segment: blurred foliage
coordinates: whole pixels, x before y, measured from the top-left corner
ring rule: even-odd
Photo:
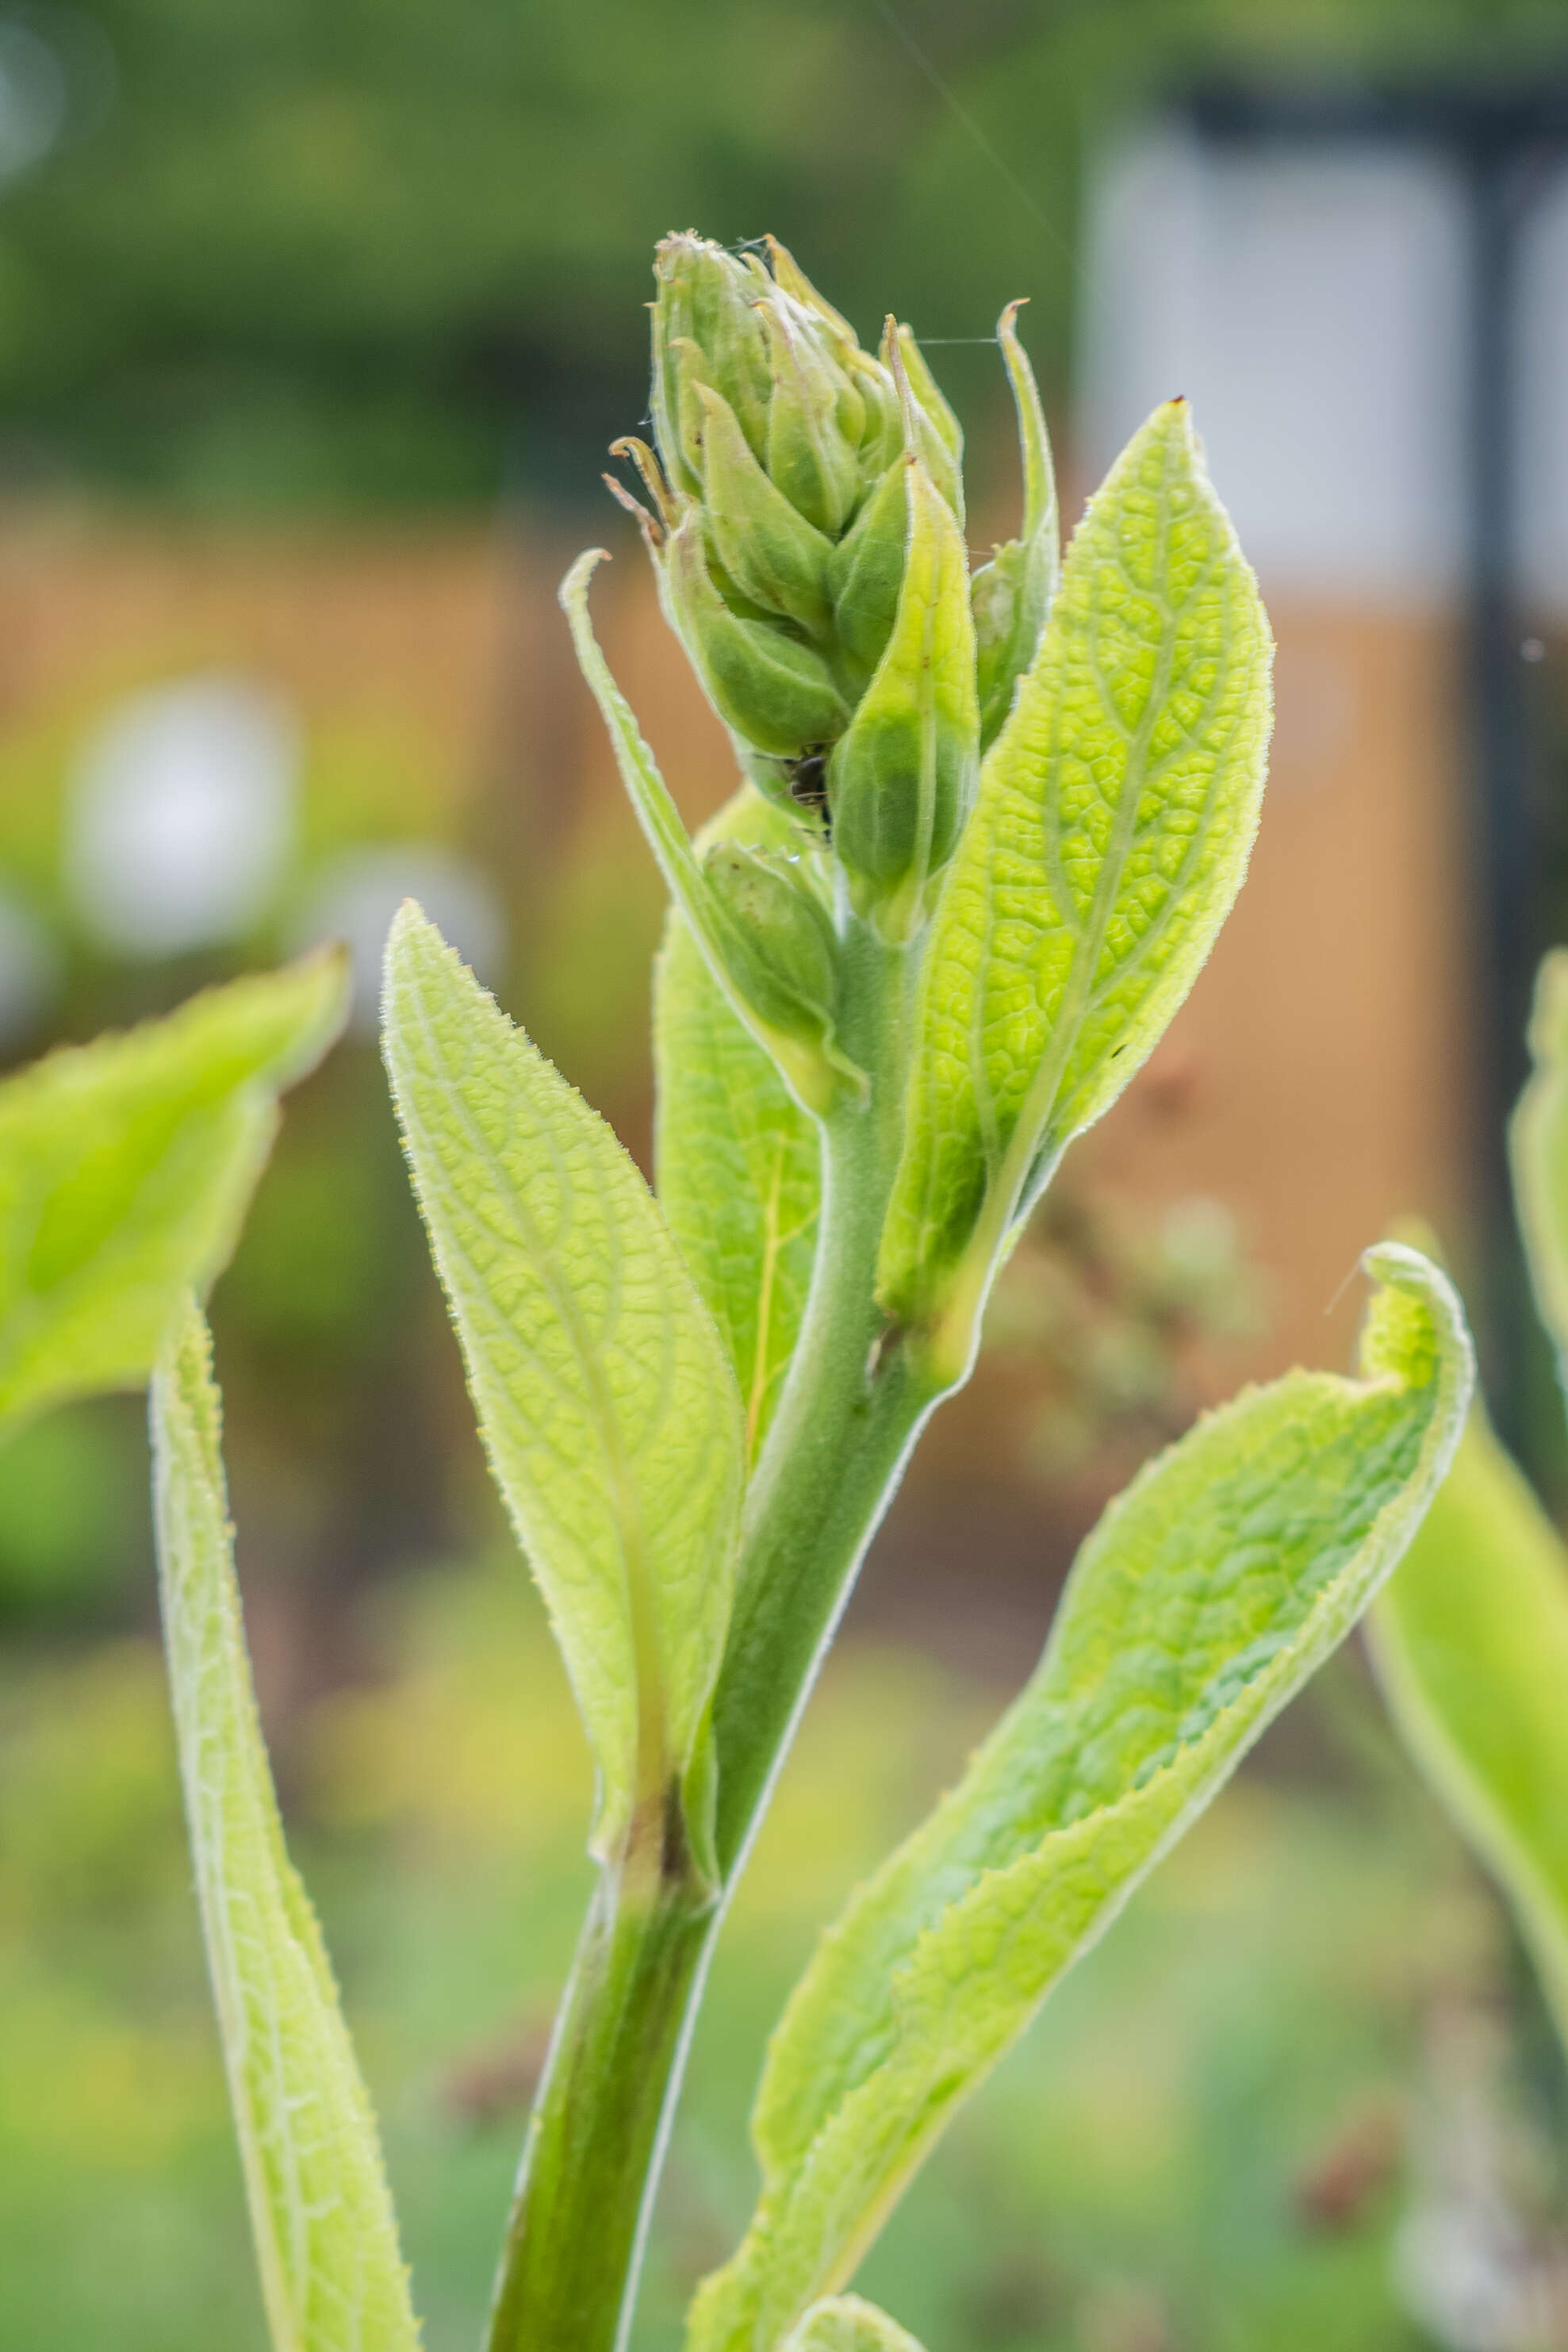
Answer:
[[[1197,1358],[1205,1344],[1255,1337],[1266,1328],[1264,1277],[1241,1251],[1232,1217],[1222,1202],[1199,1197],[1170,1202],[1158,1213],[1081,1192],[1070,1174],[1051,1187],[999,1279],[986,1321],[987,1355],[1016,1373],[1029,1393],[1019,1446],[1026,1468],[1048,1483],[1079,1468],[1113,1437],[1145,1453],[1173,1441],[1189,1425],[1204,1399]]]
[[[964,2116],[866,2266],[863,2285],[952,2352],[1410,2352],[1432,2341],[1400,2309],[1395,2245],[1454,2150],[1448,2018],[1491,2018],[1484,2127],[1512,2146],[1522,2127],[1499,1916],[1387,1748],[1353,1664],[1341,1664],[1312,1719],[1321,1742],[1336,1707],[1351,1716],[1350,1801],[1249,1770],[1137,1899],[1099,1955],[1053,1998],[1037,2032]],[[514,1560],[428,1572],[377,1601],[373,1642],[389,1670],[272,1722],[298,1849],[322,1908],[380,2105],[433,2352],[474,2341],[532,2077],[585,1891],[586,1755],[537,1606]],[[8,2339],[60,2352],[246,2352],[262,2340],[182,1839],[160,1661],[152,1644],[126,1641],[0,1681],[0,2242]],[[726,1936],[659,2220],[644,2345],[674,2352],[683,2294],[738,2230],[752,2197],[744,2122],[762,2038],[821,1920],[951,1774],[998,1701],[930,1661],[852,1640],[830,1667]],[[81,2211],[93,2212],[94,2260],[79,2259]]]
[[[460,1412],[443,1412],[444,1389],[460,1394],[373,1044],[341,1046],[326,1072],[297,1092],[233,1265],[222,1278],[220,1360],[234,1399],[233,1472],[241,1516],[265,1531],[247,1564],[258,1585],[291,1589],[305,1616],[279,1636],[298,1645],[361,1578],[489,1520],[476,1447]],[[8,1041],[8,1061],[170,1008],[200,986],[294,952],[319,875],[343,849],[452,836],[457,826],[437,759],[390,719],[329,713],[308,731],[299,783],[300,831],[277,899],[252,935],[223,948],[127,963],[98,943],[62,886],[61,842],[75,761],[112,698],[92,680],[0,741],[0,870],[57,941],[58,991],[32,1032]],[[0,1452],[0,1634],[144,1622],[152,1604],[144,1402],[126,1397],[78,1407],[31,1428]]]
[[[987,336],[1004,299],[1029,293],[1030,342],[1060,387],[1073,306],[1072,257],[1084,141],[1152,93],[1204,73],[1534,70],[1563,47],[1560,0],[589,0],[571,9],[470,0],[16,0],[0,14],[0,406],[6,474],[25,483],[83,478],[208,505],[462,501],[492,494],[504,475],[588,495],[601,447],[642,413],[649,249],[658,234],[695,224],[726,239],[777,228],[863,329],[890,304],[933,337]],[[1000,402],[994,353],[952,352],[956,392]]]

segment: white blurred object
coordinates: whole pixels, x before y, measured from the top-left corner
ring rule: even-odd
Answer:
[[[382,955],[391,922],[404,898],[413,898],[481,981],[492,984],[498,976],[506,951],[507,924],[503,903],[488,879],[473,862],[430,842],[414,841],[355,849],[341,854],[319,875],[294,938],[301,950],[330,939],[344,940],[351,950],[353,969],[350,1027],[361,1035],[373,1034],[378,1028]]]
[[[0,183],[12,181],[43,160],[58,143],[70,110],[68,79],[61,57],[40,31],[18,16],[0,16]]]
[[[0,1048],[9,1048],[25,1041],[38,1024],[57,993],[65,964],[60,944],[45,920],[25,902],[0,885]]]
[[[137,695],[113,713],[88,745],[72,782],[66,820],[65,883],[78,914],[100,945],[123,956],[152,960],[244,937],[267,911],[293,845],[299,748],[298,727],[279,699],[244,677],[210,675]]]
[[[1320,150],[1210,145],[1182,125],[1162,124],[1107,152],[1092,186],[1080,404],[1081,446],[1098,478],[1149,409],[1174,394],[1189,398],[1216,485],[1265,584],[1425,604],[1454,594],[1466,558],[1467,220],[1463,186],[1455,168],[1429,152],[1348,141]],[[1555,465],[1568,490],[1568,409],[1558,372]],[[1568,268],[1557,279],[1559,310],[1568,290]]]

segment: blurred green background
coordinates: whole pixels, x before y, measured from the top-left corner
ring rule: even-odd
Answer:
[[[534,1034],[647,1159],[647,973],[661,898],[567,669],[549,589],[577,545],[620,530],[597,490],[604,445],[643,414],[649,248],[672,226],[737,238],[776,228],[863,331],[892,306],[936,342],[992,499],[1010,480],[989,323],[1018,291],[1053,415],[1068,412],[1085,162],[1120,120],[1198,75],[1526,77],[1568,63],[1563,0],[128,0],[0,6],[0,1051],[14,1063],[344,928],[366,968],[360,1026],[295,1099],[239,1255],[214,1300],[248,1623],[285,1801],[380,2101],[431,2352],[475,2343],[533,2074],[587,1886],[584,1754],[559,1673],[485,1477],[369,1035],[377,926],[412,887]],[[1567,2113],[1560,2069],[1502,1915],[1399,1760],[1354,1654],[1324,1675],[959,2124],[868,2264],[862,2283],[939,2352],[1545,2352],[1568,2344]],[[61,1413],[0,1454],[0,2341],[20,2352],[242,2352],[263,2342],[183,1852],[155,1629],[140,1400]],[[934,1437],[879,1547],[727,1933],[660,2215],[643,2341],[674,2346],[683,2295],[734,2240],[753,2189],[744,2118],[765,2032],[822,1920],[937,1790],[1033,1660],[1071,1551],[1108,1492],[1266,1348],[1277,1274],[1220,1192],[1128,1202],[1071,1171],[998,1299],[988,1365]],[[657,623],[617,583],[605,627],[636,699],[700,725]],[[727,789],[711,730],[674,784],[695,816]]]

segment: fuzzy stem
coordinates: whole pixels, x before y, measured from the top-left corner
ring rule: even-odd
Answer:
[[[735,1613],[713,1706],[718,1770],[717,1850],[724,1886],[720,1903],[701,1909],[676,1883],[634,1890],[628,1872],[606,1872],[591,1906],[527,2144],[489,2332],[487,2352],[622,2352],[629,2334],[640,2259],[691,2032],[718,1927],[857,1571],[925,1420],[941,1394],[899,1341],[891,1342],[873,1293],[878,1246],[899,1152],[915,958],[851,920],[842,1044],[872,1078],[869,1108],[839,1104],[823,1123],[823,1191],[817,1263],[791,1369],[747,1498]]]

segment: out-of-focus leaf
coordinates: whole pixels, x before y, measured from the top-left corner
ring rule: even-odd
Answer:
[[[956,1290],[951,1352],[967,1357],[978,1296],[998,1247],[1072,1136],[1103,1113],[1146,1056],[1190,988],[1242,880],[1258,816],[1269,731],[1270,639],[1254,580],[1207,479],[1183,402],[1158,409],[1117,461],[1071,541],[1036,658],[982,767],[977,804],[945,883],[926,951],[904,1149],[882,1252],[878,1293],[902,1320],[921,1323]]]
[[[827,2299],[814,2305],[788,2337],[780,2352],[923,2352],[917,2341],[880,2309],[856,2295]]]
[[[655,974],[653,1023],[657,1097],[655,1148],[657,1192],[672,1230],[728,1350],[745,1407],[747,1454],[753,1457],[767,1431],[799,1331],[814,1257],[821,1189],[819,1129],[790,1095],[769,1057],[744,1028],[713,978],[679,911],[672,909]],[[699,846],[724,838],[785,851],[798,846],[798,828],[747,785],[709,825]]]
[[[1516,1208],[1538,1307],[1557,1352],[1561,1377],[1568,1361],[1568,948],[1549,951],[1539,969],[1528,1035],[1533,1067],[1510,1122],[1509,1145]]]
[[[639,1806],[662,1822],[672,1790],[685,1790],[686,1827],[701,1866],[707,1867],[708,1704],[729,1616],[743,1469],[740,1400],[717,1334],[643,1177],[610,1129],[508,1020],[411,903],[396,918],[388,944],[384,1024],[386,1057],[417,1193],[460,1339],[491,1465],[549,1609],[601,1772],[595,1850],[607,1856],[624,1841]]]
[[[1403,1551],[1452,1455],[1472,1392],[1471,1354],[1458,1302],[1442,1275],[1414,1252],[1388,1244],[1366,1256],[1378,1283],[1364,1339],[1360,1381],[1297,1371],[1206,1418],[1113,1503],[1079,1555],[1040,1668],[953,1793],[854,1898],[806,1970],[771,2044],[753,2123],[764,2188],[749,2232],[731,2263],[706,2284],[694,2308],[693,2352],[768,2352],[816,2298],[842,2285],[954,2108],[1017,2037],[1049,1989],[1105,1927],[1128,1895],[1208,1801],[1257,1736],[1352,1625]]]
[[[1533,1955],[1544,1991],[1568,2044],[1568,1551],[1521,1475],[1476,1408],[1449,1473],[1397,1572],[1380,1596],[1368,1620],[1373,1654],[1396,1721],[1435,1788],[1506,1891]]]
[[[286,1853],[246,1654],[220,1449],[220,1412],[204,1322],[192,1299],[165,1343],[153,1376],[152,1409],[162,1614],[178,1748],[198,1895],[269,2327],[278,2352],[402,2352],[419,2342],[375,2128],[314,1912]]]
[[[164,1332],[186,1289],[204,1290],[228,1259],[277,1127],[277,1095],[318,1062],[340,1028],[346,1004],[346,959],[335,950],[196,995],[169,1017],[55,1053],[0,1085],[0,1425],[68,1398],[140,1384],[150,1373]]]

